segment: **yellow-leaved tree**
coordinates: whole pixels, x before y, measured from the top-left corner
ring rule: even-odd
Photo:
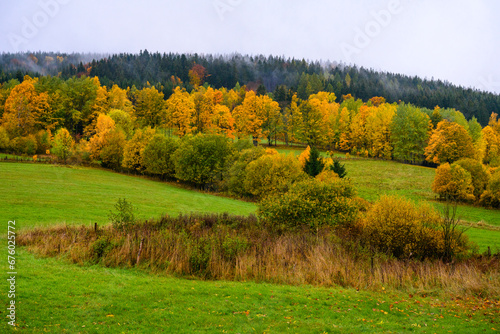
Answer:
[[[68,130],[64,128],[60,128],[56,133],[54,137],[52,151],[57,157],[66,163],[67,159],[70,155],[73,149],[75,143]]]
[[[366,119],[366,134],[369,148],[373,157],[383,158],[389,160],[391,159],[393,147],[391,141],[391,126],[392,120],[395,115],[398,106],[390,104],[383,103],[378,105],[374,110]]]
[[[140,123],[144,126],[148,126],[155,127],[160,125],[164,122],[165,118],[165,107],[164,94],[158,90],[155,86],[147,86],[141,90],[137,90],[133,93],[135,101],[135,115]]]
[[[466,129],[460,124],[446,120],[439,122],[436,129],[434,129],[430,138],[429,143],[425,150],[426,161],[433,162],[438,164],[445,163],[452,163],[463,158],[474,158],[474,148],[471,137]]]
[[[492,127],[488,125],[482,129],[482,137],[485,143],[484,159],[484,163],[491,163],[499,159],[500,155],[500,139],[499,141],[500,136],[494,131]]]
[[[192,121],[195,110],[195,105],[193,100],[189,93],[179,87],[175,87],[174,92],[166,102],[166,123],[168,127],[175,129],[175,134],[179,136],[183,136],[192,132]]]
[[[20,84],[14,87],[11,92],[5,103],[3,117],[2,115],[1,124],[7,131],[11,139],[20,136],[26,136],[34,133],[39,129],[43,127],[50,127],[52,124],[48,93],[38,93],[34,87],[38,79],[33,79],[26,75],[24,81]]]
[[[458,164],[454,164],[444,163],[437,168],[435,178],[432,185],[432,189],[441,199],[459,201],[472,201],[475,199],[474,194],[474,188],[472,184],[472,178],[469,172],[467,171]]]
[[[104,167],[120,168],[123,157],[123,152],[126,141],[123,132],[116,128],[113,119],[106,115],[102,114],[98,116],[96,124],[96,133],[90,138],[88,147],[90,154],[90,158],[101,162]]]
[[[143,153],[145,148],[153,138],[156,132],[155,130],[149,127],[144,129],[138,129],[135,133],[131,140],[128,141],[124,149],[122,165],[125,168],[141,172],[145,170],[145,164],[143,160]]]
[[[298,99],[297,94],[293,94],[290,106],[285,109],[285,113],[283,118],[285,137],[285,142],[297,142],[299,139],[301,131],[303,125],[302,114],[298,105]]]

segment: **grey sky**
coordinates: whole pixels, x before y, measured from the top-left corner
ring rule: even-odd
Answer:
[[[150,52],[231,53],[277,55],[314,60],[342,61],[380,70],[445,80],[456,84],[500,93],[500,67],[498,63],[500,52],[500,2],[495,0],[353,0],[349,1],[303,0],[179,0],[175,1],[143,0],[21,0],[17,1],[2,1],[0,5],[0,52],[31,51],[94,52],[138,52],[147,48]]]

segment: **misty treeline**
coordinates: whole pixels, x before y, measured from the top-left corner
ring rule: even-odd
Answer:
[[[27,74],[33,77],[43,75],[59,76],[63,79],[84,75],[91,76],[98,76],[102,84],[111,87],[115,84],[122,88],[135,86],[139,89],[151,84],[155,85],[167,98],[172,94],[175,87],[180,85],[189,91],[193,88],[189,74],[195,64],[205,68],[205,82],[214,88],[235,87],[238,83],[255,90],[259,87],[267,92],[273,93],[274,99],[281,103],[290,103],[295,92],[301,100],[320,91],[332,92],[338,97],[349,94],[365,101],[374,96],[382,96],[390,103],[400,101],[431,109],[438,105],[443,108],[453,108],[461,111],[468,120],[474,116],[485,127],[492,112],[500,114],[500,95],[460,86],[438,80],[430,80],[398,74],[382,72],[334,62],[309,61],[272,56],[255,56],[235,54],[229,55],[210,55],[163,53],[151,53],[146,50],[136,54],[116,54],[112,55],[92,54],[60,54],[43,52],[7,54],[0,55],[0,82],[5,82],[11,79],[21,80]]]

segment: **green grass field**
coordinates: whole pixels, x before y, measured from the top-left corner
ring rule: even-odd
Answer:
[[[137,208],[137,216],[141,218],[157,217],[165,213],[172,215],[194,212],[229,212],[235,214],[247,215],[256,211],[255,204],[187,190],[164,183],[137,177],[119,174],[108,171],[81,167],[69,167],[40,164],[12,163],[0,163],[0,221],[16,220],[22,228],[47,225],[64,222],[71,224],[107,223],[109,211],[113,210],[118,198],[125,198]]]
[[[17,289],[16,310],[18,330],[29,333],[162,333],[253,333],[315,333],[376,332],[469,333],[471,327],[478,332],[491,332],[499,328],[499,302],[478,299],[462,300],[452,296],[415,296],[395,291],[358,291],[354,289],[284,286],[251,282],[220,282],[192,280],[152,274],[139,270],[105,268],[101,266],[78,266],[61,259],[47,259],[39,258],[19,247],[16,251]],[[194,192],[161,182],[96,169],[21,163],[0,163],[0,219],[4,228],[8,220],[16,220],[21,227],[44,226],[61,222],[74,223],[107,222],[107,215],[118,198],[126,198],[136,206],[138,215],[143,218],[169,213],[173,215],[183,212],[228,212],[245,215],[256,211],[255,204]],[[364,198],[375,199],[383,193],[398,194],[417,200],[433,200],[432,193],[425,189],[427,180],[434,170],[382,161],[362,160],[347,160],[346,165],[350,176]],[[499,232],[471,228],[467,233],[482,246],[499,244]],[[498,224],[498,212],[492,211],[484,220],[491,224]],[[5,306],[8,302],[7,288],[0,292]],[[0,326],[0,332],[8,332],[7,319]],[[0,242],[6,244],[5,233],[1,233]],[[484,209],[471,208],[472,214],[476,214]]]
[[[21,227],[41,226],[64,222],[74,224],[107,223],[109,214],[118,198],[125,198],[137,208],[137,215],[142,218],[156,217],[166,213],[173,215],[192,212],[229,212],[235,214],[247,215],[256,211],[255,204],[192,191],[171,185],[135,176],[130,176],[91,168],[19,163],[0,163],[0,221],[6,221],[15,219]],[[418,166],[407,165],[391,161],[364,159],[344,160],[350,178],[357,189],[360,197],[373,201],[385,194],[404,196],[417,202],[430,201],[439,211],[444,205],[435,201],[435,197],[430,188],[435,173],[435,169]],[[458,207],[458,213],[461,219],[471,222],[484,222],[490,225],[500,226],[500,211],[464,205]],[[477,243],[481,251],[486,251],[489,245],[492,251],[500,250],[500,231],[472,228],[466,232],[472,240]],[[285,150],[297,153],[301,152],[297,150]]]
[[[462,299],[458,296],[439,297],[435,296],[426,297],[382,290],[377,292],[358,291],[354,289],[301,287],[243,282],[201,281],[161,276],[136,270],[112,269],[99,266],[79,266],[67,263],[63,260],[38,258],[24,250],[18,249],[17,257],[18,265],[16,308],[18,331],[25,333],[256,333],[398,333],[406,332],[427,333],[470,333],[471,327],[476,332],[492,332],[499,328],[499,302],[476,299]],[[0,326],[1,333],[11,332],[3,315],[4,320]],[[1,292],[4,303],[8,300],[6,290]],[[2,308],[1,313],[5,314],[6,310]]]

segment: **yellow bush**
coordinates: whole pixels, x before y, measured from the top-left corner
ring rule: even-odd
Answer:
[[[421,259],[430,257],[434,258],[443,257],[444,245],[443,234],[441,230],[442,220],[438,212],[428,205],[423,205],[417,206],[409,200],[401,198],[389,196],[384,196],[369,209],[363,221],[363,239],[366,245],[373,250],[383,252],[394,256],[398,258],[417,258]],[[462,239],[453,246],[462,251],[467,247],[464,247],[465,239]]]
[[[456,163],[452,165],[445,163],[437,168],[435,178],[432,185],[432,191],[439,195],[441,199],[463,200],[464,201],[474,200],[474,188],[472,184],[472,178],[469,172]]]

